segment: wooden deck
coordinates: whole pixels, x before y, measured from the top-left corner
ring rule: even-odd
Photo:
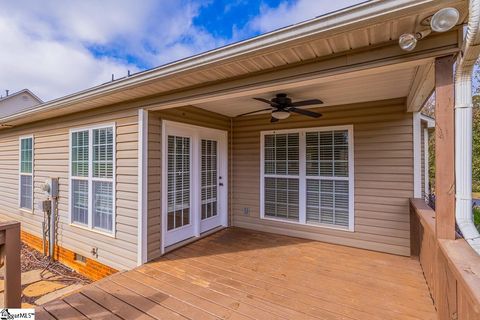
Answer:
[[[161,258],[131,271],[119,273],[84,287],[81,291],[37,308],[37,319],[260,319],[366,319],[370,320],[403,319],[436,319],[435,312],[419,262],[414,259],[318,242],[233,228],[222,231],[172,252]]]

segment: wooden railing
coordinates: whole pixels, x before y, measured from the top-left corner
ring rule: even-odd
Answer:
[[[21,271],[20,256],[21,252],[20,231],[20,222],[0,222],[0,265],[5,266],[4,281],[4,298],[3,307],[14,308],[21,308]]]
[[[471,320],[480,319],[480,257],[464,239],[449,240],[436,238],[436,231],[435,212],[427,206],[423,199],[413,199],[410,201],[411,243],[412,255],[418,257],[422,266],[426,280],[436,307],[439,319]]]

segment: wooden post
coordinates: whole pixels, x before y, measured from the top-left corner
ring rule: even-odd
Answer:
[[[435,170],[436,218],[436,235],[438,239],[455,239],[455,173],[454,118],[454,78],[453,73],[454,55],[435,59],[435,101],[436,99],[435,112],[436,123],[435,130]]]
[[[453,73],[454,55],[435,59],[435,98],[436,102],[435,111],[436,124],[435,129],[435,189],[436,201],[435,205],[436,235],[434,272],[435,302],[439,320],[454,319],[457,310],[456,301],[456,285],[450,281],[450,276],[448,267],[440,249],[438,239],[455,239],[455,141],[454,102],[454,77]]]
[[[10,308],[21,308],[21,264],[20,259],[21,251],[20,228],[20,222],[9,222],[1,225],[0,228],[4,230],[5,234],[5,243],[3,252],[5,256],[5,279],[4,283],[5,287],[5,307]]]

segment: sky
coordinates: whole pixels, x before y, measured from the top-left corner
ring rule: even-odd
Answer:
[[[359,3],[366,0],[264,0],[260,1],[246,0],[85,0],[0,0],[0,95],[5,95],[5,89],[12,93],[27,87],[45,101],[53,99],[110,81],[113,73],[116,79],[125,76],[128,71],[132,73],[148,69],[255,36]]]

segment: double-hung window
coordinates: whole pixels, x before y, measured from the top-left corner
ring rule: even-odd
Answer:
[[[85,129],[71,130],[70,201],[71,223],[102,231],[113,233],[114,227],[114,221],[115,203],[114,199],[115,155],[114,125],[106,126]]]
[[[303,224],[324,226],[348,230],[353,230],[354,216],[353,200],[353,126],[340,126],[324,128],[313,128],[294,130],[283,130],[267,132],[262,132],[262,141],[261,214],[263,218],[280,220]]]
[[[21,137],[19,145],[20,150],[19,159],[19,205],[21,209],[25,209],[30,211],[33,210],[33,137],[29,136],[30,137]]]

